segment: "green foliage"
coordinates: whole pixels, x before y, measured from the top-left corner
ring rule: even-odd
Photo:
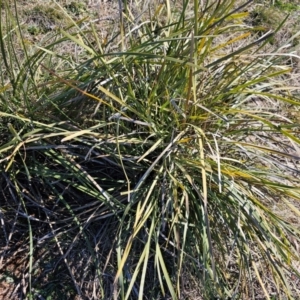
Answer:
[[[279,8],[280,9],[288,12],[292,12],[300,10],[300,5],[295,3],[292,2],[294,1],[285,2],[278,0],[276,0],[274,4],[274,6]]]
[[[29,33],[33,35],[37,35],[37,34],[41,33],[40,28],[38,26],[32,25],[30,27],[29,25],[27,29]]]
[[[86,4],[84,2],[78,1],[73,1],[69,4],[66,4],[65,7],[66,9],[76,16],[80,15],[81,13],[85,11]]]
[[[107,299],[114,295],[119,299],[178,299],[185,296],[184,286],[193,280],[200,299],[256,297],[257,286],[267,299],[273,291],[292,300],[296,293],[289,278],[299,278],[299,273],[292,263],[300,258],[291,240],[300,242],[299,231],[274,213],[272,209],[278,202],[289,206],[296,215],[300,213],[291,201],[300,201],[298,154],[299,145],[299,101],[284,80],[291,70],[279,63],[283,57],[264,51],[272,33],[257,38],[256,29],[243,23],[248,14],[243,11],[244,7],[235,8],[235,1],[207,2],[203,7],[196,1],[185,1],[178,7],[171,7],[171,1],[156,5],[147,19],[136,20],[129,6],[124,9],[125,17],[120,18],[119,32],[102,43],[92,22],[88,24],[71,20],[50,37],[37,44],[25,42],[20,26],[6,10],[6,32],[1,28],[1,76],[0,97],[1,139],[0,152],[3,219],[5,246],[12,246],[19,239],[28,244],[27,296],[43,287],[31,277],[41,266],[37,257],[40,249],[46,249],[42,257],[51,257],[51,271],[61,271],[61,278],[71,278],[72,288],[79,295]],[[49,282],[41,294],[52,297],[55,279],[41,271],[40,280],[48,278]],[[76,54],[68,55],[60,49],[67,44]],[[15,50],[17,45],[24,52],[21,58]],[[58,17],[66,13],[61,6]]]

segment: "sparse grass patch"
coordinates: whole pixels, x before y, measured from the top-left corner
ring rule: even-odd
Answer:
[[[78,16],[85,12],[86,12],[86,3],[85,3],[81,1],[71,1],[68,5],[68,3],[63,6],[69,11],[76,16]]]
[[[33,8],[24,12],[27,17],[26,23],[27,22],[32,27],[31,23],[35,24],[36,27],[40,29],[38,30],[43,33],[49,32],[57,27],[64,27],[66,26],[65,21],[67,21],[64,14],[59,10],[52,5],[47,5],[47,6],[40,4],[36,4]]]
[[[249,21],[252,25],[256,27],[258,33],[262,34],[270,30],[275,30],[278,26],[279,20],[286,19],[285,24],[274,38],[269,41],[275,44],[278,49],[288,40],[293,37],[291,41],[292,46],[297,46],[299,42],[299,38],[298,34],[300,26],[299,19],[299,13],[300,11],[298,5],[294,4],[289,1],[275,1],[272,6],[268,1],[258,1],[257,5],[253,5],[250,15]]]
[[[300,9],[300,5],[298,4],[294,1],[285,1],[275,0],[274,6],[285,11],[290,12],[299,11]]]
[[[21,275],[15,277],[16,284],[21,283],[16,293],[34,299],[38,293],[45,297],[73,299],[76,294],[83,298],[100,299],[183,299],[189,297],[196,299],[251,299],[281,297],[292,299],[299,295],[299,257],[297,246],[300,241],[299,230],[273,212],[273,206],[287,205],[298,217],[300,213],[291,201],[299,202],[299,99],[295,95],[296,88],[287,85],[284,80],[290,73],[289,67],[282,63],[282,55],[262,51],[272,37],[275,27],[257,37],[256,27],[244,24],[247,13],[241,4],[238,10],[235,1],[214,2],[206,1],[204,7],[196,0],[177,4],[167,1],[163,4],[154,2],[147,8],[139,4],[125,6],[121,18],[110,27],[115,29],[102,40],[99,35],[94,21],[71,18],[41,43],[25,44],[19,26],[12,32],[10,27],[1,28],[2,81],[0,88],[0,133],[1,193],[2,257],[3,265],[6,269],[21,247],[16,242],[21,241],[25,252]],[[25,53],[21,59],[14,50],[17,44]],[[8,26],[14,21],[6,6]],[[65,55],[61,47],[67,47],[72,54]],[[148,8],[150,12],[140,16]]]

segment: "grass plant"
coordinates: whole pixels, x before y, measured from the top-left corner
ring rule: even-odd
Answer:
[[[7,296],[52,299],[75,299],[75,295],[84,299],[256,299],[294,299],[300,294],[298,260],[299,230],[273,211],[276,205],[286,205],[298,218],[300,137],[299,132],[299,88],[287,84],[292,70],[288,60],[300,58],[294,53],[287,53],[289,41],[272,51],[268,42],[284,24],[283,20],[275,30],[258,34],[257,29],[244,21],[249,15],[247,10],[252,1],[182,1],[158,2],[120,2],[120,17],[118,27],[111,25],[111,34],[101,38],[94,20],[73,18],[67,10],[68,6],[55,1],[52,8],[69,20],[64,27],[53,27],[40,42],[33,42],[24,37],[23,23],[19,20],[17,5],[7,1],[1,1],[0,42],[0,133],[1,197],[0,214],[2,231],[1,260],[2,268],[14,281],[16,289]],[[13,277],[7,265],[14,260],[22,275]],[[26,258],[25,263],[17,263],[21,252]]]

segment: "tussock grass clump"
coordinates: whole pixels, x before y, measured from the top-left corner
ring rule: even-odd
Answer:
[[[93,22],[85,20],[74,21],[71,27],[57,29],[53,36],[39,44],[26,44],[17,21],[14,30],[9,30],[13,23],[7,9],[5,19],[7,32],[1,31],[2,80],[0,90],[1,181],[2,255],[3,270],[9,275],[9,259],[22,250],[27,254],[27,264],[22,267],[23,282],[15,292],[33,298],[38,296],[70,299],[76,295],[92,299],[182,299],[189,296],[198,299],[253,299],[285,296],[291,300],[298,292],[299,272],[297,268],[299,231],[275,213],[272,208],[283,203],[299,217],[299,211],[290,201],[299,201],[299,102],[294,89],[284,83],[291,70],[284,64],[279,51],[264,53],[262,49],[274,33],[267,32],[258,37],[252,27],[242,22],[248,15],[245,9],[251,1],[236,7],[235,1],[201,3],[196,0],[150,6],[147,16],[138,13],[138,3],[121,7],[118,33],[104,40],[99,38]],[[65,44],[74,46],[75,56],[65,55],[58,49]],[[25,53],[21,59],[14,51],[16,40]],[[13,278],[16,286],[21,278]],[[22,249],[16,241],[23,241]]]

